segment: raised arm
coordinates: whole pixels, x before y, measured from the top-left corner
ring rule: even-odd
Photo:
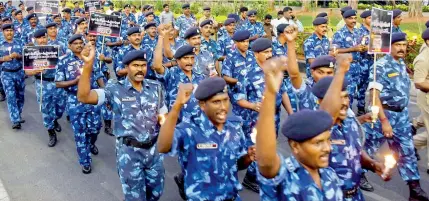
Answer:
[[[295,41],[297,37],[298,33],[298,27],[295,25],[289,25],[284,31],[287,39],[287,43],[288,49],[287,47],[288,55],[288,60],[287,62],[288,66],[287,70],[289,74],[291,81],[292,84],[295,89],[300,89],[303,82],[303,79],[299,71],[299,67],[298,66],[296,53],[295,51],[296,47],[296,43]]]
[[[90,48],[89,54],[88,55],[82,54],[82,58],[84,62],[83,70],[79,80],[78,87],[77,97],[79,101],[83,103],[96,105],[98,102],[98,95],[96,91],[90,89],[90,79],[95,58],[95,46],[91,45],[89,46],[91,47],[84,47],[86,48]]]

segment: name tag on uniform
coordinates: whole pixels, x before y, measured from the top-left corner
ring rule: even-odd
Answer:
[[[136,101],[136,98],[134,97],[124,97],[126,98],[122,98],[121,101],[124,102],[131,102]]]
[[[245,62],[239,62],[241,63],[236,63],[235,66],[240,66],[245,64]]]
[[[399,72],[394,72],[396,73],[392,73],[388,74],[389,79],[390,78],[395,77],[399,75]]]
[[[217,143],[198,143],[197,145],[197,149],[217,149],[218,147]]]
[[[264,82],[264,80],[262,79],[260,79],[252,83],[255,85],[258,85]]]
[[[331,140],[331,144],[338,145],[345,145],[346,144],[345,140]]]

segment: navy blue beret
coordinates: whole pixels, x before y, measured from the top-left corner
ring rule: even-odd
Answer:
[[[397,16],[401,15],[402,11],[399,9],[394,9],[393,12],[393,18],[396,18]]]
[[[424,40],[428,40],[429,38],[429,28],[427,28],[422,34],[422,39]]]
[[[58,17],[62,18],[61,17],[61,14],[59,13],[57,14],[52,16],[52,19],[54,19]]]
[[[182,5],[182,9],[189,8],[190,8],[190,4],[186,3]]]
[[[406,41],[406,34],[401,32],[394,32],[396,33],[392,33],[391,40],[391,44],[396,43],[394,42]]]
[[[204,11],[209,10],[211,10],[211,8],[207,6],[203,8]]]
[[[73,35],[69,38],[68,43],[69,44],[73,43],[75,40],[80,40],[84,41],[83,36],[82,34],[75,34]]]
[[[328,20],[324,17],[317,17],[317,18],[313,20],[313,25],[315,26],[323,24],[327,24]]]
[[[326,12],[323,12],[319,13],[316,17],[316,18],[321,17],[327,17],[328,16]]]
[[[124,7],[124,10],[126,8],[130,8],[132,6],[130,4],[126,4]]]
[[[150,11],[149,13],[148,11],[145,15],[145,17],[149,16],[150,15],[154,15],[154,12]]]
[[[21,0],[18,6],[18,7],[22,5],[24,5],[24,4]]]
[[[357,11],[352,9],[350,10],[345,11],[342,15],[344,19],[345,18],[348,18],[354,16],[358,15],[357,14]]]
[[[325,111],[321,110],[308,110],[306,109],[292,114],[283,122],[281,131],[284,136],[291,140],[298,142],[303,142],[311,139],[321,134],[326,131],[330,130],[333,124],[333,120],[331,115]]]
[[[179,59],[187,55],[194,55],[195,48],[189,45],[184,45],[182,46],[178,49],[177,50],[174,55],[174,57],[175,59]]]
[[[27,8],[26,11],[30,11],[34,9],[34,8],[30,6],[30,7]]]
[[[333,57],[329,55],[324,55],[316,58],[310,65],[310,69],[313,69],[323,67],[327,67],[334,68],[334,65],[336,61],[335,57]]]
[[[15,15],[22,14],[22,12],[23,11],[19,10],[15,12]]]
[[[220,93],[227,93],[227,87],[226,83],[224,79],[220,77],[210,77],[203,80],[199,83],[194,95],[196,99],[202,101],[207,100],[213,96],[214,96]]]
[[[57,24],[54,22],[50,22],[52,23],[48,23],[45,27],[46,28],[55,27],[53,26],[57,27]]]
[[[149,22],[151,23],[147,23],[144,27],[145,30],[151,27],[156,27],[156,23],[154,22]]]
[[[2,20],[2,22],[11,21],[13,20],[9,17],[4,17]]]
[[[201,22],[200,27],[202,27],[209,24],[209,25],[213,25],[213,21],[209,19],[206,19],[208,20],[203,20],[205,21]]]
[[[74,13],[79,12],[80,13],[84,13],[84,10],[80,8],[79,9],[75,9],[74,12]]]
[[[81,23],[85,21],[86,23],[86,18],[82,17],[78,19],[75,21],[75,24],[79,25]]]
[[[196,27],[192,27],[188,29],[187,29],[184,35],[184,39],[187,39],[194,36],[199,35],[200,33],[199,29]]]
[[[40,29],[38,29],[34,32],[33,36],[35,37],[33,38],[38,38],[44,36],[48,35],[47,34],[47,30],[44,28]]]
[[[330,86],[332,82],[334,77],[332,76],[326,76],[328,77],[324,77],[321,79],[316,83],[314,85],[312,89],[312,92],[317,98],[322,99],[323,99]],[[342,91],[346,91],[348,83],[346,79],[344,79],[342,87]]]
[[[257,11],[255,10],[251,10],[247,12],[247,16],[250,16],[258,14],[257,13]]]
[[[229,18],[225,20],[224,25],[225,26],[230,25],[228,24],[235,23],[236,22],[234,18]]]
[[[351,6],[348,6],[344,7],[340,9],[342,15],[345,11],[349,10],[352,10],[352,7]]]
[[[265,50],[269,48],[272,48],[272,41],[270,39],[264,38],[257,38],[251,45],[251,50],[255,52],[260,52]]]
[[[71,13],[71,9],[69,8],[64,8],[62,11],[62,12]]]
[[[230,14],[228,14],[227,18],[231,18],[235,19],[236,22],[238,22],[240,18],[238,14],[232,13]]]
[[[429,28],[429,19],[425,24],[426,27]]]
[[[3,24],[2,26],[2,30],[9,29],[13,29],[13,25],[11,24]]]
[[[146,58],[146,52],[142,50],[135,50],[128,52],[124,57],[122,61],[124,65],[128,65],[129,64],[133,61],[138,60],[142,60],[147,61]]]
[[[143,10],[147,10],[150,6],[151,5],[144,5],[143,8]]]
[[[371,16],[371,10],[366,10],[360,14],[361,19],[362,18],[366,18],[370,16]]]
[[[127,32],[127,36],[129,36],[136,33],[140,33],[140,28],[136,27],[130,27],[132,28],[128,28]]]
[[[278,33],[283,33],[285,28],[290,24],[279,24],[276,29],[277,29],[277,33],[280,34]]]
[[[239,30],[241,31],[236,31],[233,36],[232,39],[235,41],[239,42],[249,39],[249,38],[251,34],[248,30]]]
[[[27,21],[28,20],[30,20],[30,19],[35,17],[36,19],[37,17],[36,13],[33,13],[26,16]]]

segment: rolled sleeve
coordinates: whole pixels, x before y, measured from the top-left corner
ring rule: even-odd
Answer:
[[[97,106],[100,106],[104,104],[106,100],[106,96],[105,91],[104,89],[92,89],[97,93],[98,99]]]
[[[270,190],[272,190],[272,192],[265,192],[267,189],[268,188],[263,188],[264,190],[264,193],[271,194],[271,193],[276,194],[278,193],[276,187],[286,180],[287,174],[286,163],[284,157],[280,154],[278,152],[277,156],[278,155],[280,159],[280,166],[279,170],[277,174],[274,178],[269,179],[260,174],[259,168],[257,172],[258,181],[263,185],[274,187]]]

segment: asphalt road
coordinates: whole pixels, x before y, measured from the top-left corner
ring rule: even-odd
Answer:
[[[101,152],[98,156],[93,156],[93,170],[91,174],[87,175],[82,174],[77,160],[77,156],[72,129],[64,118],[59,121],[63,128],[62,132],[58,134],[58,144],[53,148],[47,147],[48,134],[42,123],[42,117],[36,99],[34,85],[31,79],[27,79],[23,117],[26,121],[22,130],[12,130],[5,102],[0,103],[0,177],[11,199],[15,201],[34,201],[38,200],[47,201],[55,200],[70,201],[99,201],[112,201],[123,200],[121,187],[116,169],[115,161],[114,138],[101,133],[96,144]],[[377,190],[373,193],[363,192],[368,201],[401,201],[408,200],[408,187],[396,171],[391,182],[385,183],[372,173],[366,174]],[[175,158],[166,157],[164,163],[166,171],[166,178],[165,189],[161,201],[175,201],[180,200],[173,178],[179,167]],[[422,187],[429,193],[429,176],[426,172],[426,150],[420,150],[422,159],[419,163]],[[260,200],[258,195],[245,189],[240,194],[243,200],[250,201]],[[289,155],[290,151],[284,137],[280,136],[278,142],[279,151],[285,155]],[[413,101],[410,105],[410,114],[414,117],[420,113]],[[241,180],[245,172],[241,171],[240,176]],[[282,119],[287,117],[283,112]]]

